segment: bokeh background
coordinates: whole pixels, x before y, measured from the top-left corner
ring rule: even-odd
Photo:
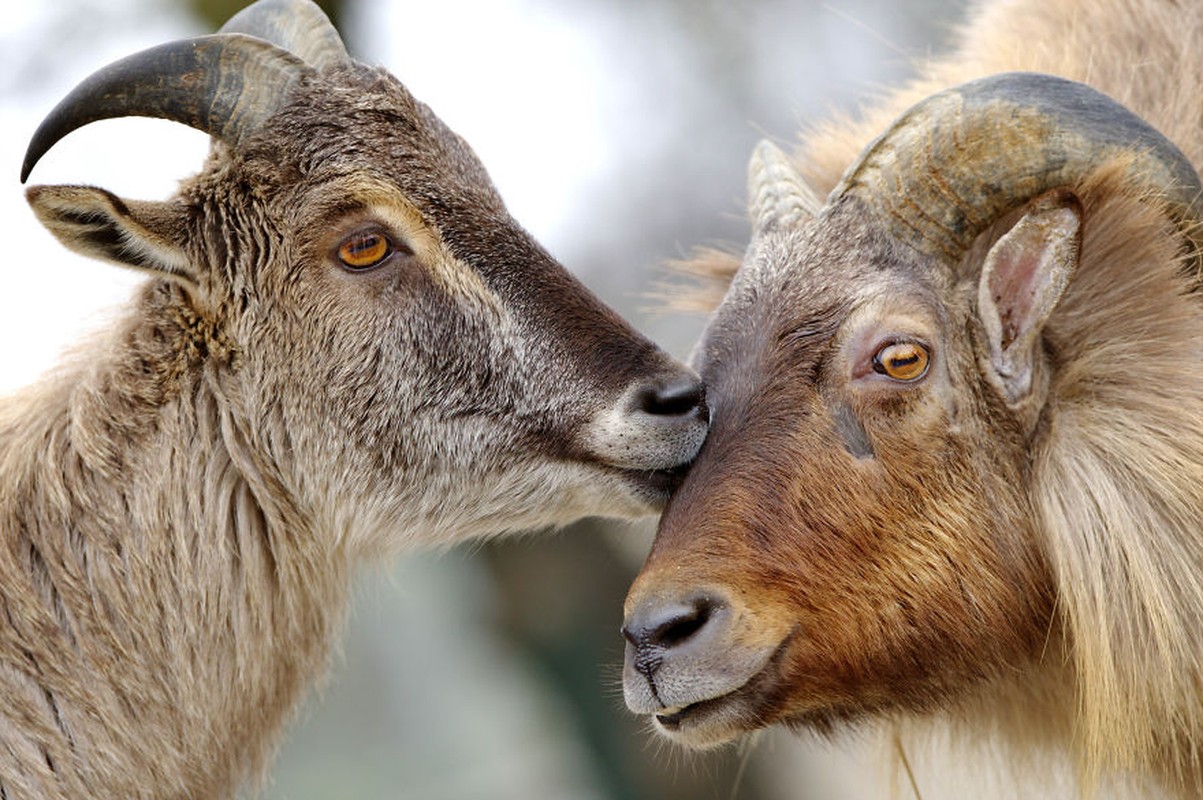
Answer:
[[[964,0],[818,2],[787,0],[341,0],[323,4],[338,24],[353,56],[386,66],[476,148],[516,217],[601,296],[674,353],[685,357],[703,319],[662,313],[653,295],[668,262],[700,245],[741,244],[749,235],[742,211],[746,157],[761,136],[788,143],[801,125],[833,109],[846,109],[910,75],[914,60],[947,47],[952,26],[965,15]],[[663,745],[622,708],[621,600],[650,542],[653,523],[619,525],[590,519],[568,529],[436,554],[411,554],[362,577],[344,643],[327,683],[301,711],[263,792],[268,799],[409,798],[428,800],[763,800],[878,796],[882,784],[860,735],[833,742],[777,731],[721,751],[688,756]],[[245,3],[238,0],[59,0],[8,4],[0,14],[0,210],[7,253],[0,268],[0,394],[32,380],[69,344],[104,326],[107,312],[129,295],[140,276],[70,255],[40,229],[23,200],[17,174],[27,140],[43,115],[82,77],[111,60],[166,40],[211,32]],[[202,163],[208,139],[182,126],[152,120],[119,120],[90,125],[57,145],[34,170],[32,183],[93,183],[134,198],[162,198]]]

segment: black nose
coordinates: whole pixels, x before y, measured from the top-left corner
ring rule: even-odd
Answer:
[[[706,404],[705,387],[700,378],[690,374],[680,374],[653,380],[641,388],[636,394],[633,401],[636,409],[650,415],[674,417],[691,416],[695,414],[703,421],[708,421],[708,409]]]

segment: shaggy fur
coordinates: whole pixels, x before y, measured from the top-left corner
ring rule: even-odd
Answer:
[[[587,515],[639,516],[662,506],[675,468],[693,458],[707,429],[698,377],[634,331],[566,272],[509,216],[472,150],[386,72],[337,58],[320,71],[303,64],[291,92],[265,91],[281,106],[235,144],[217,140],[203,171],[162,204],[127,201],[92,187],[33,187],[27,195],[40,220],[72,249],[142,270],[151,276],[108,334],[90,343],[43,381],[0,403],[0,799],[228,797],[261,772],[304,689],[323,673],[356,567],[400,550],[559,524]],[[351,269],[340,254],[368,235],[390,243],[375,267]],[[327,23],[303,0],[280,0],[286,18],[317,14],[316,29]],[[297,66],[297,57],[276,52],[276,61]]]
[[[680,585],[720,587],[752,626],[741,641],[789,639],[770,664],[778,678],[746,688],[743,694],[766,698],[737,719],[743,731],[779,720],[825,728],[862,717],[891,720],[905,733],[923,732],[934,740],[983,743],[977,758],[1001,744],[1004,782],[1022,781],[1025,768],[1067,756],[1076,789],[1036,778],[1039,794],[1088,796],[1101,787],[1189,798],[1203,792],[1203,314],[1196,260],[1183,261],[1184,240],[1160,206],[1124,181],[1121,164],[1102,167],[1071,188],[1082,204],[1082,243],[1078,270],[1043,332],[1048,391],[1034,417],[981,431],[970,447],[997,454],[996,479],[962,472],[975,458],[952,458],[948,483],[916,485],[912,502],[919,508],[966,476],[983,483],[998,508],[968,510],[928,563],[877,539],[854,539],[865,515],[891,513],[878,502],[849,497],[858,521],[816,520],[842,491],[842,468],[779,434],[781,457],[770,456],[751,425],[780,432],[798,424],[782,404],[799,382],[822,381],[822,366],[749,364],[750,352],[709,350],[716,428],[693,473],[671,506],[647,567],[632,592],[629,612],[650,595]],[[1196,166],[1203,164],[1203,5],[1169,0],[1011,0],[977,5],[957,37],[958,49],[919,67],[920,78],[850,116],[834,118],[805,132],[793,163],[819,192],[829,191],[865,146],[908,106],[948,86],[1001,71],[1044,71],[1088,83],[1125,104],[1172,140]],[[824,290],[799,274],[804,289],[787,292],[767,276],[758,282],[762,304],[821,305]],[[824,667],[808,660],[810,672],[790,672],[796,639],[815,629],[834,640]],[[895,653],[894,680],[881,682],[874,643],[920,636],[928,643]],[[1029,521],[993,529],[992,543],[968,559],[983,514],[1017,513]],[[708,252],[693,268],[721,287],[732,281],[739,261]],[[941,562],[961,569],[961,589],[922,606]],[[755,403],[721,397],[724,377],[759,387]],[[971,273],[1010,219],[984,235],[963,266]],[[911,515],[903,511],[890,521],[918,549],[931,532],[909,529]],[[957,634],[962,593],[978,605],[976,622]],[[743,417],[726,448],[724,410]],[[743,310],[745,326],[770,325],[772,319]],[[875,485],[860,477],[860,497],[880,499]],[[727,340],[714,322],[708,340],[714,348]],[[787,340],[769,327],[783,363]],[[868,446],[887,441],[866,422]],[[1015,435],[1022,437],[1017,462],[1008,461]],[[750,253],[745,264],[762,263],[774,254]],[[935,433],[910,458],[942,441]],[[759,458],[738,448],[760,445]],[[853,252],[865,244],[848,236]]]
[[[1057,342],[1081,348],[1063,352],[1063,362],[1074,366],[1058,375],[1052,393],[1058,400],[1057,424],[1036,465],[1034,502],[1056,570],[1057,597],[1073,642],[1075,745],[1087,785],[1108,769],[1192,774],[1188,797],[1198,791],[1203,740],[1203,340],[1196,277],[1179,269],[1177,243],[1163,218],[1099,176],[1082,194],[1106,197],[1106,212],[1093,217],[1086,229],[1082,269],[1056,318]],[[1008,70],[1048,72],[1090,84],[1126,105],[1172,140],[1197,167],[1203,164],[1203,110],[1198,83],[1203,72],[1203,5],[1169,0],[1114,0],[1046,3],[1016,1],[982,4],[954,39],[962,43],[954,53],[921,67],[921,78],[852,118],[829,120],[806,134],[795,158],[799,170],[819,189],[830,189],[862,146],[908,105],[953,83]]]

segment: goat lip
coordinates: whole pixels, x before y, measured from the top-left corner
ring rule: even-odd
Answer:
[[[724,695],[719,697],[693,703],[655,714],[656,721],[666,730],[675,731],[680,729],[682,721],[697,713],[704,713],[708,705],[722,704],[729,699],[731,695]]]
[[[702,749],[721,744],[735,738],[750,729],[744,720],[753,716],[759,694],[758,688],[764,673],[758,673],[745,685],[729,693],[686,705],[667,709],[653,715],[658,729],[670,738],[688,747]]]
[[[650,470],[621,469],[620,473],[630,482],[635,484],[638,488],[662,501],[679,487],[688,468],[687,464],[671,468]]]
[[[706,748],[722,744],[763,726],[762,720],[781,677],[781,663],[796,634],[796,629],[784,637],[761,668],[742,684],[723,694],[683,705],[667,707],[653,715],[657,726],[669,737],[693,748]]]

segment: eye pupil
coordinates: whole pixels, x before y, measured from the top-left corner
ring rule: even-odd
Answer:
[[[887,345],[881,348],[874,357],[873,364],[874,371],[899,381],[913,381],[923,376],[926,372],[929,361],[929,354],[924,346],[914,342],[899,342]]]
[[[343,241],[338,250],[338,256],[343,265],[350,269],[360,270],[374,267],[385,259],[392,251],[392,245],[388,238],[378,233],[359,233],[352,236]]]

